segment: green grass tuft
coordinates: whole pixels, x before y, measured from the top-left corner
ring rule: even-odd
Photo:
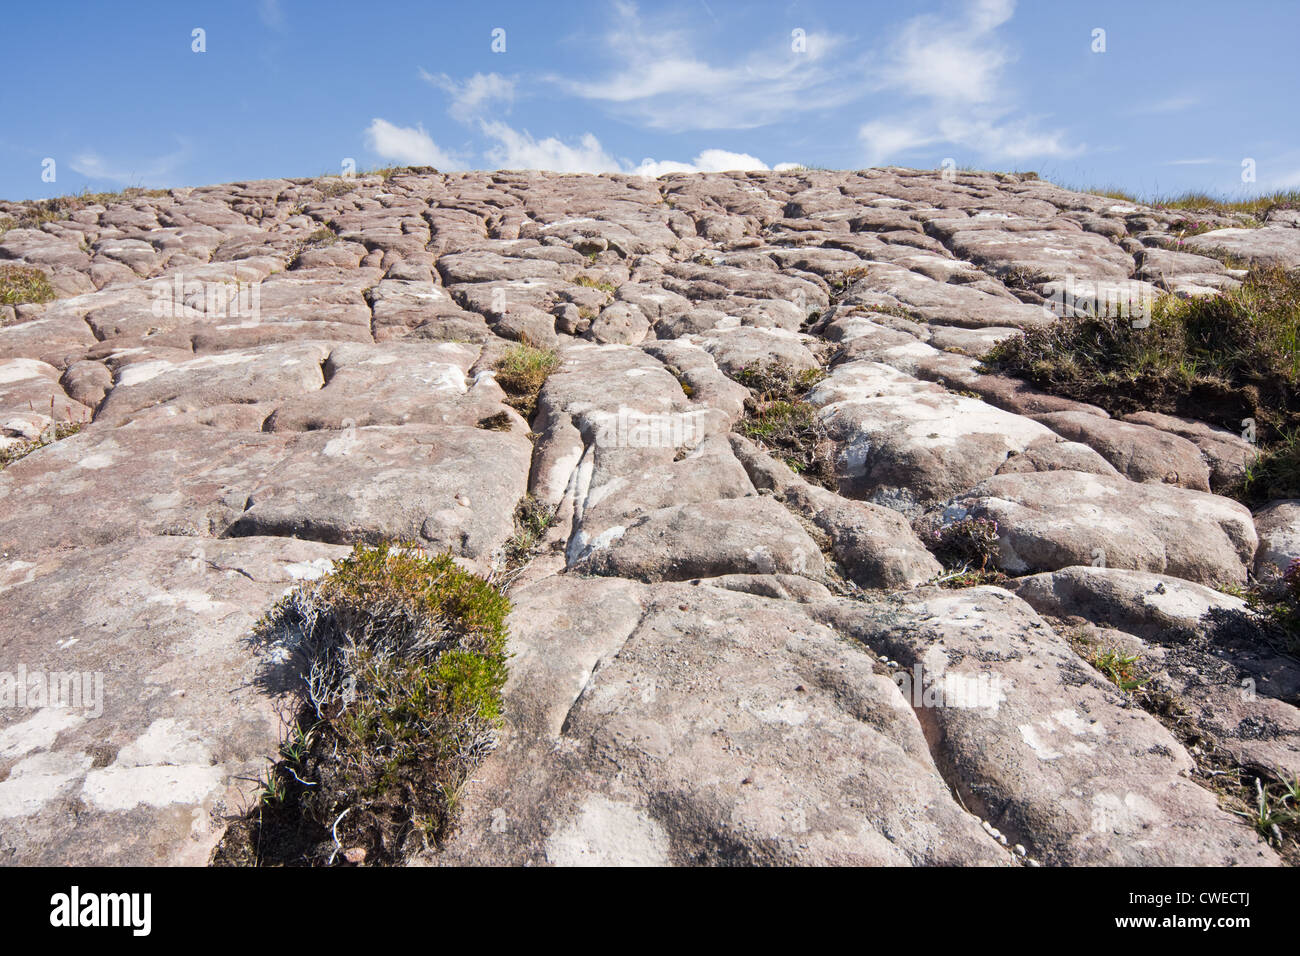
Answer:
[[[616,292],[617,288],[613,283],[603,280],[597,280],[585,275],[580,275],[573,280],[577,285],[588,288],[596,289],[612,295]]]
[[[45,303],[55,298],[56,294],[45,273],[38,268],[3,264],[0,268],[0,305],[16,305],[28,303]]]
[[[537,398],[546,380],[559,366],[560,362],[555,350],[534,348],[525,342],[511,347],[496,364],[496,380],[507,395],[507,402],[527,419],[531,419],[536,409]]]

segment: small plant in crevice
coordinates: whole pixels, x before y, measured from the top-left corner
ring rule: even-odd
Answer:
[[[1017,266],[1000,273],[998,277],[1004,287],[1024,301],[1028,301],[1032,304],[1037,304],[1041,299],[1038,290],[1047,282],[1051,281],[1051,276],[1043,272],[1029,268]]]
[[[1097,647],[1086,658],[1090,664],[1119,689],[1126,692],[1133,692],[1144,686],[1151,679],[1143,675],[1139,667],[1140,655],[1134,654],[1126,654],[1116,647]]]
[[[514,518],[515,532],[505,543],[502,554],[502,567],[499,575],[494,575],[494,581],[507,583],[531,560],[546,532],[555,524],[557,510],[529,494],[523,497],[516,507]]]
[[[0,305],[18,305],[28,303],[45,303],[55,298],[56,294],[45,272],[37,268],[13,265],[2,265],[0,269]]]
[[[1267,788],[1261,775],[1254,777],[1254,800],[1248,804],[1249,809],[1233,809],[1232,812],[1246,819],[1263,839],[1278,848],[1282,848],[1286,840],[1284,829],[1292,830],[1300,826],[1300,776],[1287,777],[1279,771],[1276,782]]]
[[[827,375],[821,368],[797,369],[775,363],[764,364],[754,363],[733,374],[732,378],[749,389],[751,394],[745,401],[745,415],[735,427],[737,432],[757,442],[803,478],[838,492],[839,482],[835,467],[837,445],[816,407],[806,400],[807,393]]]
[[[476,427],[484,430],[503,431],[510,431],[512,428],[512,421],[511,417],[508,413],[503,411],[481,419],[476,423]]]
[[[76,434],[85,426],[86,422],[66,421],[46,427],[37,438],[20,441],[0,448],[0,471],[32,453],[53,443]]]
[[[1257,640],[1279,653],[1300,659],[1300,558],[1290,562],[1284,571],[1269,563],[1245,587],[1237,585],[1220,587],[1222,591],[1245,601],[1247,606],[1241,620],[1253,628]]]
[[[934,579],[934,583],[947,588],[962,588],[985,584],[1000,584],[1008,578],[996,568],[994,561],[997,551],[998,528],[996,522],[990,519],[975,517],[966,517],[930,532],[927,546],[946,570]]]
[[[604,280],[597,280],[585,275],[579,275],[574,280],[574,284],[587,288],[595,289],[611,295],[617,291],[617,287],[611,282]]]
[[[1224,227],[1222,225],[1207,221],[1197,220],[1180,220],[1171,224],[1170,230],[1174,235],[1176,245],[1181,245],[1184,240]]]
[[[506,393],[508,403],[530,421],[536,409],[537,399],[541,389],[549,375],[559,367],[560,361],[556,352],[552,349],[535,348],[526,342],[522,342],[509,349],[496,365],[496,381]]]
[[[297,713],[254,806],[227,830],[213,857],[213,865],[281,865],[400,864],[418,851],[439,848],[454,829],[461,790],[475,768],[496,745],[502,714],[501,690],[506,678],[505,621],[511,604],[492,584],[458,566],[450,554],[430,556],[414,546],[358,545],[329,575],[296,587],[258,623],[254,636],[287,655],[298,678]]]
[[[294,269],[298,264],[303,254],[310,250],[329,247],[340,239],[333,229],[326,227],[319,228],[302,240],[295,246],[286,263],[286,269]]]
[[[829,283],[832,296],[838,299],[850,290],[854,283],[868,274],[868,269],[865,265],[845,270],[831,277]]]
[[[323,177],[323,180],[315,183],[316,187],[321,193],[324,198],[335,198],[352,192],[360,186],[361,182],[354,178],[332,177]]]

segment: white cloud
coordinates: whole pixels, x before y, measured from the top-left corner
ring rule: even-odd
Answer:
[[[935,129],[924,130],[917,124],[903,119],[893,120],[874,120],[863,124],[859,131],[859,138],[866,151],[869,165],[877,165],[887,161],[890,157],[907,154],[922,147],[939,142],[941,138]]]
[[[505,103],[507,111],[515,96],[516,80],[493,73],[477,73],[464,82],[457,82],[446,74],[431,74],[421,69],[419,74],[426,81],[450,94],[451,102],[448,111],[452,117],[465,123],[476,117],[490,104],[500,102]]]
[[[672,161],[657,161],[648,158],[642,161],[632,172],[638,175],[649,177],[655,177],[674,172],[712,172],[762,170],[769,170],[768,165],[752,155],[717,149],[706,149],[696,156],[692,164]],[[788,168],[792,164],[780,164]]]
[[[1009,55],[994,39],[992,31],[1009,16],[1009,10],[1004,10],[1005,16],[990,16],[985,9],[989,4],[975,4],[966,21],[955,21],[927,15],[915,17],[907,22],[895,47],[897,51],[892,62],[884,70],[882,80],[883,86],[901,89],[910,94],[948,101],[983,103],[995,98],[1000,73],[1009,61]]]
[[[537,139],[527,131],[517,130],[499,121],[481,121],[480,126],[484,134],[496,143],[484,152],[491,168],[504,169],[533,169],[564,173],[621,173],[653,177],[675,172],[718,172],[738,170],[768,170],[767,164],[753,155],[712,148],[702,150],[690,163],[646,158],[636,165],[617,159],[608,152],[592,132],[585,133],[574,142],[566,142],[556,137]]]
[[[526,131],[518,131],[499,121],[481,121],[481,129],[485,135],[497,142],[484,153],[497,169],[534,169],[565,173],[596,172],[621,172],[619,164],[603,148],[594,134],[588,132],[582,135],[576,145],[567,144],[555,137],[538,140]]]
[[[601,42],[619,67],[603,78],[576,80],[551,75],[547,80],[571,95],[607,104],[616,113],[655,129],[748,129],[815,110],[829,110],[862,96],[860,64],[837,54],[845,39],[815,32],[805,34],[806,52],[792,52],[789,37],[769,49],[753,52],[733,64],[710,64],[693,51],[693,34],[660,26],[653,30],[645,25],[631,2],[614,5],[617,21]]]
[[[455,156],[438,147],[422,127],[401,127],[376,117],[366,131],[366,143],[371,150],[382,158],[395,161],[404,165],[431,165],[443,170],[461,168],[464,164]]]

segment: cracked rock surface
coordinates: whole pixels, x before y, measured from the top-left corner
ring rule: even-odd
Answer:
[[[418,862],[524,864],[1278,865],[1280,857],[1208,787],[1193,748],[1086,662],[1065,630],[1074,627],[1145,656],[1200,729],[1241,765],[1300,773],[1300,664],[1244,638],[1205,639],[1201,619],[1242,608],[1218,588],[1300,555],[1300,502],[1274,502],[1258,514],[1217,493],[1244,470],[1252,449],[1234,435],[1194,420],[1144,411],[1119,418],[983,370],[977,357],[1008,336],[1056,321],[1043,304],[1064,287],[1106,295],[1118,287],[1205,295],[1242,278],[1210,254],[1300,269],[1300,231],[1290,219],[1170,241],[1177,217],[1015,175],[810,171],[634,177],[414,170],[350,179],[276,179],[140,195],[0,235],[0,263],[41,269],[56,297],[0,314],[0,446],[17,446],[62,421],[86,424],[0,470],[0,673],[101,677],[102,714],[34,696],[0,710],[0,863],[204,864],[228,820],[246,809],[281,736],[285,687],[267,679],[269,652],[248,642],[251,625],[295,582],[320,576],[354,543],[396,539],[443,551],[510,586],[510,673],[501,743],[461,795],[462,822],[445,847]],[[748,373],[771,366],[810,374],[806,396],[834,478],[794,470],[777,445],[742,427],[754,404]],[[1003,586],[945,589],[935,537],[968,517],[996,520]],[[497,380],[497,362],[518,342],[556,350],[558,361],[526,419]],[[530,494],[556,517],[523,568],[506,570],[517,506]]]

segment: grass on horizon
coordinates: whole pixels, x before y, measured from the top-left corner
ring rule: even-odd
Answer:
[[[1278,190],[1249,197],[1235,198],[1223,195],[1216,196],[1202,191],[1190,191],[1178,194],[1153,194],[1145,198],[1118,187],[1088,187],[1062,186],[1072,190],[1162,210],[1216,213],[1222,215],[1245,214],[1259,221],[1273,208],[1300,208],[1300,189]]]

